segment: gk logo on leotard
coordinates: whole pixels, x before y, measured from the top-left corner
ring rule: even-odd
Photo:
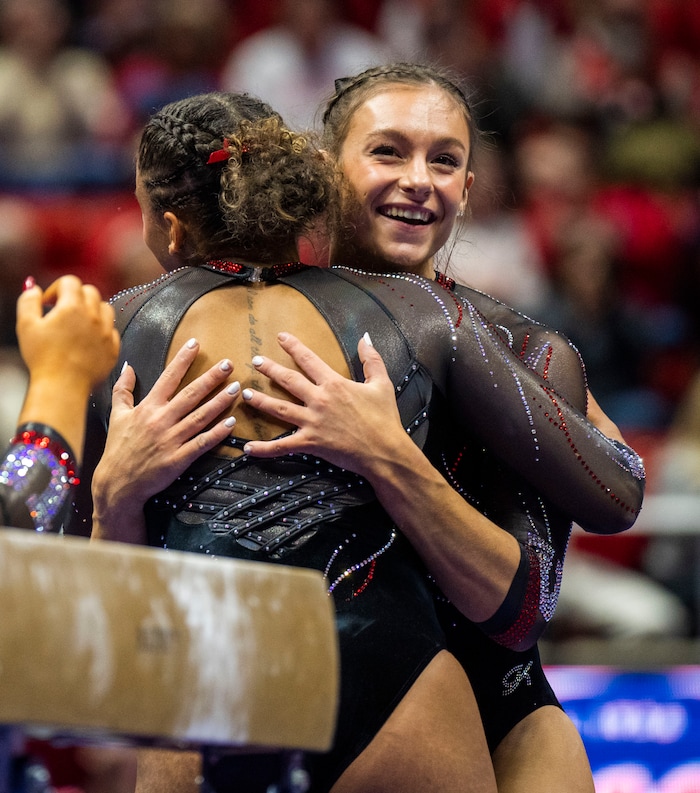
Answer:
[[[520,685],[524,680],[528,687],[532,684],[531,678],[529,673],[533,663],[531,660],[527,665],[517,665],[506,674],[503,679],[503,696],[507,696],[513,693]]]

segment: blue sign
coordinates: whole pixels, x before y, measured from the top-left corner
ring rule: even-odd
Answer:
[[[578,666],[547,667],[547,675],[562,704],[581,734],[589,756],[595,779],[596,793],[700,793],[700,667],[679,667],[651,672],[622,671],[612,667]]]

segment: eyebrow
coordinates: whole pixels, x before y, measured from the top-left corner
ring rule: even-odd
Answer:
[[[368,139],[379,137],[394,137],[405,143],[410,143],[410,136],[392,127],[386,127],[372,130],[368,134]],[[459,138],[451,137],[445,137],[437,140],[434,145],[437,147],[448,146],[455,146],[460,148],[466,152],[467,147]]]

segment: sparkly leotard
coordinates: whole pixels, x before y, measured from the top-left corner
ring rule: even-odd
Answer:
[[[65,440],[51,427],[33,422],[22,425],[12,439],[4,457],[0,458],[0,526],[35,530],[40,532],[60,529],[63,513],[68,504],[72,486],[78,483],[77,470],[73,454]]]
[[[508,597],[497,615],[486,623],[477,625],[466,618],[436,590],[436,607],[447,638],[447,647],[458,659],[467,672],[479,706],[489,747],[493,751],[517,723],[543,705],[560,705],[545,675],[536,642],[554,612],[572,520],[570,514],[554,507],[549,499],[536,491],[520,476],[467,433],[456,434],[453,426],[437,466],[469,503],[517,538],[521,546],[522,562]],[[441,283],[480,311],[497,328],[510,348],[557,393],[565,394],[585,381],[585,373],[577,350],[565,337],[523,315],[490,296],[438,276]],[[630,472],[641,477],[641,462],[630,456]]]
[[[205,456],[146,507],[150,543],[174,548],[313,567],[324,572],[336,606],[342,667],[341,704],[335,747],[314,770],[315,790],[325,790],[368,743],[429,660],[448,643],[449,620],[419,559],[379,506],[371,490],[357,477],[304,454],[271,461]],[[574,396],[565,401],[540,374],[528,368],[473,303],[421,278],[402,275],[368,275],[344,269],[311,269],[279,279],[305,294],[325,316],[340,341],[352,371],[362,376],[355,350],[357,339],[368,330],[394,381],[404,426],[436,465],[451,459],[456,450],[445,442],[450,426],[493,454],[487,479],[508,468],[527,486],[548,494],[554,513],[565,513],[589,529],[618,532],[632,523],[640,506],[644,479],[633,454],[610,443],[584,420],[585,384],[571,390]],[[138,290],[118,296],[114,303],[123,333],[122,357],[136,367],[140,393],[146,393],[161,371],[174,330],[189,305],[209,290],[235,286],[236,276],[207,268],[184,268]],[[524,550],[523,564],[504,606],[483,628],[514,648],[533,645],[527,638],[547,619],[541,607],[556,600],[557,580],[547,579],[534,599],[529,586],[534,555]],[[542,557],[563,559],[565,537]],[[337,306],[351,306],[353,313],[341,316]],[[523,629],[521,612],[528,615],[527,630]],[[497,513],[497,494],[489,502]],[[87,510],[76,521],[87,520]]]

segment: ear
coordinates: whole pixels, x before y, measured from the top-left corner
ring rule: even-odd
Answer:
[[[474,182],[474,173],[469,170],[466,180],[463,195],[463,199],[460,205],[460,209],[463,213],[468,201],[468,193],[472,186]]]
[[[185,228],[179,219],[173,212],[166,211],[163,216],[167,227],[169,240],[168,251],[168,255],[174,255],[181,251],[183,247],[186,234]]]

